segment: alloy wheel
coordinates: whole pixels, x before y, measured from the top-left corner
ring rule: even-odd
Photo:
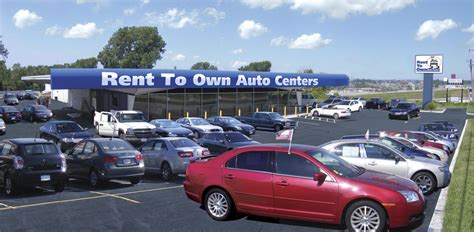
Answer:
[[[221,218],[225,216],[227,213],[229,209],[229,204],[225,196],[219,192],[215,192],[210,195],[209,196],[207,202],[207,207],[209,211],[210,214],[217,218]]]
[[[351,225],[352,227],[355,231],[366,232],[377,231],[377,230],[380,226],[381,221],[379,213],[373,208],[369,206],[362,206],[357,208],[356,208],[351,215],[350,220]]]
[[[425,175],[419,175],[415,180],[415,182],[424,194],[428,192],[432,189],[433,185],[431,178]]]
[[[91,171],[89,179],[90,185],[94,187],[97,186],[98,182],[98,177],[96,171]]]

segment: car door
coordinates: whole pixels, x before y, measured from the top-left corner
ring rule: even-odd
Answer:
[[[270,151],[246,151],[248,152],[243,152],[233,157],[226,162],[226,168],[223,169],[222,174],[222,180],[226,189],[227,189],[234,194],[233,196],[237,206],[242,212],[258,212],[268,214],[274,214],[273,199],[273,167],[272,163],[274,152]]]
[[[88,177],[90,171],[92,167],[99,168],[93,165],[95,165],[95,164],[93,160],[94,158],[98,157],[97,152],[97,148],[94,142],[90,141],[87,141],[85,145],[82,153],[78,155],[78,163],[79,161],[78,174],[79,176]]]
[[[146,143],[140,148],[140,151],[143,156],[144,156],[144,160],[145,168],[146,172],[153,172],[155,168],[151,165],[151,161],[153,154],[153,150],[155,142],[156,141],[150,141]]]
[[[119,129],[115,126],[116,120],[114,116],[110,113],[104,112],[105,113],[101,113],[99,124],[98,126],[99,126],[100,135],[108,136],[112,136],[115,134],[114,131]]]
[[[395,152],[387,148],[377,144],[363,143],[365,144],[361,144],[363,147],[363,154],[366,158],[366,168],[370,170],[382,172],[390,174],[399,175],[397,176],[407,177],[408,173],[408,167],[407,163],[404,158]]]
[[[329,181],[329,176],[324,183],[319,183],[314,180],[314,174],[320,172],[320,168],[312,161],[298,154],[289,154],[285,152],[276,152],[275,157],[275,173],[273,178],[274,202],[275,213],[282,216],[286,216],[297,217],[303,219],[312,219],[320,221],[332,222],[336,218],[338,195],[338,185],[333,181]]]
[[[345,160],[354,165],[365,168],[366,164],[365,158],[362,154],[362,149],[360,144],[356,143],[348,143],[346,144],[342,144],[337,146],[332,150],[330,150],[336,154],[336,155],[340,156]]]
[[[66,158],[67,166],[67,172],[69,176],[78,177],[79,177],[80,169],[79,171],[80,163],[80,155],[82,154],[85,144],[85,142],[80,142],[73,148]]]
[[[220,133],[216,133],[214,138],[215,140],[213,141],[214,145],[213,146],[218,154],[220,154],[228,150],[228,145],[226,140],[224,134]]]
[[[3,184],[3,179],[6,169],[7,171],[8,165],[8,159],[6,155],[5,155],[3,151],[4,145],[6,143],[0,142],[0,179]]]
[[[170,160],[165,157],[165,156],[169,156],[172,154],[168,154],[167,151],[168,151],[164,141],[160,140],[156,140],[151,153],[149,165],[151,170],[155,171],[159,171],[160,170],[162,161],[166,160]]]

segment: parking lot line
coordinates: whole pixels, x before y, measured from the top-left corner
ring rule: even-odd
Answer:
[[[0,208],[1,209],[14,209],[15,207],[10,206],[3,203],[0,203],[0,207],[1,206],[5,208]]]
[[[118,196],[127,195],[141,193],[157,191],[167,190],[172,189],[182,188],[183,186],[184,185],[179,185],[177,186],[166,187],[160,188],[151,189],[141,190],[133,191],[129,192],[119,193],[113,194]]]
[[[90,193],[94,193],[96,194],[103,195],[119,199],[127,201],[133,203],[139,204],[140,202],[124,197],[116,195],[117,194],[112,194],[100,192],[94,191],[90,191]]]
[[[97,196],[86,197],[80,198],[70,199],[66,200],[62,200],[46,202],[32,204],[28,204],[16,206],[11,206],[8,208],[0,208],[0,211],[5,210],[17,209],[33,207],[38,206],[50,205],[64,203],[80,201],[95,199],[108,197],[110,196],[103,195],[99,195]]]

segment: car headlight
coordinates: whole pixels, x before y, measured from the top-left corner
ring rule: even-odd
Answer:
[[[235,126],[235,129],[240,130],[242,130],[242,128],[238,126]]]
[[[168,136],[175,136],[177,135],[171,132],[168,132]]]
[[[408,204],[409,203],[415,202],[419,201],[419,197],[417,193],[412,191],[408,191],[402,190],[403,191],[398,191],[400,194],[404,196]]]
[[[437,156],[433,154],[429,153],[431,154],[427,154],[427,156],[433,159],[436,159],[437,161]]]
[[[455,135],[454,134],[450,134],[449,137],[450,138],[455,138]]]
[[[133,135],[134,133],[134,132],[133,128],[128,128],[126,132],[126,134]]]
[[[445,145],[443,145],[443,150],[448,151],[450,149]]]

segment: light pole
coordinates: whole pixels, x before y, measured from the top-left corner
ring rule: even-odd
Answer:
[[[474,52],[474,49],[470,48],[469,49],[469,66],[470,70],[471,86],[471,91],[474,91],[474,87],[473,72],[472,73],[473,65],[473,55],[471,55],[471,52]],[[474,93],[470,93],[468,88],[468,94],[471,101],[472,103],[474,100],[474,96],[471,95],[474,94]]]

